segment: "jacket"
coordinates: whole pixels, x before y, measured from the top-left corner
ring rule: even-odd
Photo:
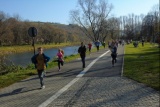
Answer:
[[[36,65],[37,63],[37,59],[36,59],[39,54],[34,55],[31,59],[32,62],[35,66],[35,68],[37,68]],[[49,57],[44,54],[42,54],[44,58],[44,62],[46,65],[47,68],[48,64],[47,62],[50,60],[50,57]]]
[[[111,51],[113,55],[114,54],[117,54],[117,48],[118,47],[114,46]]]
[[[78,50],[78,52],[80,55],[85,57],[86,55],[86,46],[80,46]]]

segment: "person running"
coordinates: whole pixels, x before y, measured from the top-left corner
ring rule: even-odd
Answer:
[[[111,47],[111,43],[112,42],[108,41],[108,46],[109,50]]]
[[[90,41],[88,45],[89,51],[89,55],[91,53],[91,49],[92,45]]]
[[[62,67],[64,63],[64,58],[63,60],[64,56],[64,51],[62,49],[58,49],[58,54],[57,52],[58,61],[57,59],[58,63],[58,71],[62,70],[61,69],[61,65]]]
[[[124,40],[122,40],[122,46],[124,46]]]
[[[112,67],[114,67],[114,65],[117,61],[116,57],[117,59],[117,48],[116,43],[112,43],[111,50],[112,63]]]
[[[104,40],[103,45],[104,49],[106,45],[105,41]]]
[[[97,47],[97,53],[99,51],[100,41],[98,40],[95,42],[95,46]]]
[[[82,67],[84,70],[85,66],[85,62],[86,52],[86,47],[83,42],[81,42],[81,46],[78,48],[78,52],[80,55],[82,63]]]
[[[142,39],[142,47],[144,47],[144,39]]]
[[[117,40],[115,41],[116,47],[118,47],[118,41]]]
[[[32,63],[36,64],[35,65],[35,67],[37,70],[40,81],[41,89],[44,89],[45,87],[43,79],[45,75],[45,71],[46,73],[45,69],[47,68],[47,63],[50,59],[51,58],[47,56],[43,53],[43,49],[44,48],[40,47],[38,49],[38,54],[34,55],[31,59]]]

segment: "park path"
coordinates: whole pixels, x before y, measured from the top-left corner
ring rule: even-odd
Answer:
[[[141,83],[132,80],[122,76],[122,71],[124,51],[124,47],[120,46],[118,48],[118,60],[115,66],[116,67],[112,67],[111,62],[110,52],[108,52],[108,49],[103,49],[98,52],[92,53],[89,57],[89,54],[86,59],[86,63],[87,67],[83,70],[81,68],[81,62],[79,58],[73,61],[66,63],[63,67],[61,72],[58,72],[56,67],[47,71],[47,76],[46,74],[45,82],[46,88],[42,90],[39,87],[39,80],[36,75],[16,83],[0,90],[0,107],[159,107],[159,92]],[[99,58],[102,54],[104,55]]]

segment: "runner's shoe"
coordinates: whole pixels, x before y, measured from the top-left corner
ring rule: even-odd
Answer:
[[[44,84],[42,87],[41,85],[41,89],[45,89],[45,88]]]
[[[42,89],[46,88],[45,87],[44,84],[41,88]]]

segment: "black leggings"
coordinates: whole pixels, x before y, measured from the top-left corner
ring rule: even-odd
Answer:
[[[83,56],[81,55],[82,67],[85,68],[85,56]]]
[[[65,62],[61,61],[58,60],[58,67],[60,70],[60,65],[64,66],[63,65],[63,63]]]
[[[95,46],[97,47],[97,51],[99,51],[99,46]]]
[[[112,53],[111,55],[112,59],[112,64],[113,66],[115,62],[116,63],[117,54],[116,53]]]

